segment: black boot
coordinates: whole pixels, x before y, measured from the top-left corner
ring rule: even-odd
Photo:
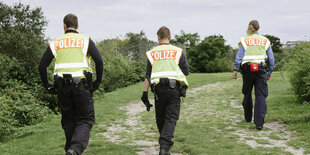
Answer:
[[[78,155],[78,154],[75,150],[71,149],[69,149],[66,153],[66,155]]]
[[[170,155],[169,149],[161,148],[160,149],[159,155]]]

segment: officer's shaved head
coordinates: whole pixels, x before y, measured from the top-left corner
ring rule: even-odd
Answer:
[[[64,17],[63,21],[64,23],[67,27],[68,28],[77,28],[78,26],[78,19],[76,15],[72,14],[68,14]]]
[[[161,39],[170,39],[171,37],[170,31],[168,27],[164,26],[160,27],[160,28],[157,32],[158,37]]]

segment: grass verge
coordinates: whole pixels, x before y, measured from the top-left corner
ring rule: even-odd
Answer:
[[[190,85],[190,89],[207,84],[213,84],[213,86],[205,89],[196,93],[189,94],[182,104],[180,120],[178,123],[175,134],[175,144],[172,151],[187,154],[289,154],[281,148],[271,148],[267,149],[262,147],[253,148],[246,144],[240,141],[240,135],[234,134],[240,130],[248,130],[254,136],[258,136],[262,134],[256,131],[253,125],[243,122],[233,121],[236,120],[242,120],[242,109],[235,108],[231,108],[232,101],[235,101],[234,106],[240,106],[242,99],[241,89],[242,83],[240,75],[238,80],[232,80],[232,73],[214,73],[212,74],[191,74],[188,78]],[[120,110],[119,107],[126,105],[134,101],[138,101],[142,94],[143,83],[140,83],[112,92],[104,94],[104,97],[99,96],[95,99],[96,121],[91,133],[91,139],[88,147],[84,154],[135,154],[139,150],[138,146],[129,144],[135,139],[157,141],[158,134],[149,135],[143,132],[123,133],[120,136],[128,139],[122,143],[118,144],[110,142],[105,136],[100,134],[106,132],[107,128],[119,120],[126,120],[125,110]],[[267,99],[268,111],[266,121],[280,121],[287,124],[289,129],[294,131],[288,144],[296,148],[304,148],[306,153],[310,153],[310,133],[309,129],[310,125],[309,111],[310,105],[298,105],[287,78],[280,73],[274,73],[272,79],[268,82],[269,86],[269,95]],[[52,116],[44,122],[36,125],[23,128],[13,139],[0,143],[0,152],[5,155],[18,154],[54,154],[64,154],[63,148],[65,140],[64,136],[60,123],[60,116]],[[144,112],[139,114],[141,117],[141,123],[147,128],[146,132],[156,132],[156,127],[154,117],[154,107],[151,112]],[[276,133],[272,133],[268,136],[275,141],[284,139]],[[269,142],[265,140],[257,140],[261,144],[268,144]],[[244,141],[250,141],[255,139],[247,136]],[[123,123],[120,125],[127,127]],[[269,132],[267,129],[263,132]]]

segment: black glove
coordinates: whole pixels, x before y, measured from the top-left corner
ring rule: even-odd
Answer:
[[[46,90],[47,90],[49,94],[57,94],[57,90],[55,86],[56,85],[52,85],[48,84],[46,88]]]
[[[100,83],[101,82],[98,82],[97,80],[93,82],[92,85],[92,92],[93,92],[99,89]]]
[[[148,111],[150,111],[150,108],[154,105],[150,104],[150,103],[148,99],[148,92],[143,91],[143,93],[141,99],[144,104],[145,104],[147,112]]]

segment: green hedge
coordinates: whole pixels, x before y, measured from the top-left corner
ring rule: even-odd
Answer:
[[[281,68],[284,70],[288,71],[290,76],[290,82],[292,83],[293,89],[298,98],[299,102],[302,103],[306,103],[306,102],[310,103],[310,43],[301,43],[292,48],[286,50],[287,55],[288,55],[286,59],[283,59],[284,62],[281,63],[286,64]]]
[[[0,54],[1,58],[0,65],[1,75],[0,86],[1,90],[0,93],[0,140],[2,140],[11,134],[19,128],[26,125],[30,125],[35,124],[43,120],[47,116],[51,114],[50,105],[54,105],[48,103],[55,103],[55,99],[51,96],[46,93],[42,86],[38,85],[38,78],[31,78],[33,73],[34,72],[29,72],[23,67],[25,64],[19,61],[13,57],[13,58]],[[27,84],[21,80],[27,78],[27,81],[37,81],[31,85]]]

